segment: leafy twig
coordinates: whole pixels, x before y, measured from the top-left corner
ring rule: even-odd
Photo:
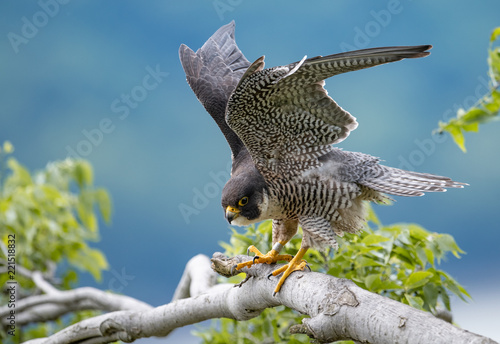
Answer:
[[[500,110],[500,92],[499,88],[500,76],[500,47],[494,47],[493,43],[497,40],[500,35],[500,27],[497,27],[493,32],[490,38],[488,53],[488,62],[489,68],[488,73],[490,80],[490,91],[476,102],[473,106],[466,110],[461,107],[457,112],[457,117],[452,119],[447,123],[439,121],[438,133],[449,132],[456,143],[464,153],[466,151],[464,133],[470,131],[477,132],[479,129],[479,125],[490,121],[499,119],[498,115]]]

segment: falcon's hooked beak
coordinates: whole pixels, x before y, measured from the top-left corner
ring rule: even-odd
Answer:
[[[229,223],[231,224],[231,222],[239,216],[240,210],[236,208],[229,206],[226,207],[225,216],[226,218]]]

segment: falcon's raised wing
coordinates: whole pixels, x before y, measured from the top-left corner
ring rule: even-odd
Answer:
[[[236,156],[243,146],[237,135],[230,129],[225,120],[225,111],[227,102],[231,94],[244,73],[250,65],[250,63],[238,48],[234,38],[235,24],[233,20],[232,22],[219,28],[196,53],[184,44],[182,44],[179,50],[180,59],[185,72],[187,80],[196,96],[218,125],[230,146],[233,156]]]
[[[264,176],[299,175],[306,170],[320,165],[318,158],[331,151],[331,144],[342,142],[357,125],[356,119],[341,107],[329,96],[324,88],[324,80],[335,75],[404,59],[428,56],[431,45],[394,47],[367,49],[308,59],[285,66],[264,69],[264,57],[257,59],[246,71],[228,102],[226,120],[230,127],[239,137],[249,151],[255,164]]]

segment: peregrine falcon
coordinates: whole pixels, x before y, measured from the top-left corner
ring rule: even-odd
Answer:
[[[248,249],[256,254],[254,260],[236,265],[237,270],[258,263],[275,263],[282,260],[289,262],[273,272],[274,276],[282,274],[273,294],[278,293],[286,278],[294,271],[303,270],[306,265],[303,256],[309,248],[337,247],[336,236],[360,231],[365,223],[367,202],[383,203],[390,198],[384,194],[403,196],[421,196],[426,192],[442,192],[449,188],[462,188],[465,184],[454,181],[447,177],[408,171],[381,165],[378,158],[366,154],[341,150],[332,146],[344,140],[359,125],[354,117],[338,105],[327,93],[324,80],[335,75],[410,58],[429,56],[430,45],[374,48],[304,59],[287,65],[264,69],[264,56],[250,63],[235,44],[234,21],[218,29],[196,53],[184,44],[180,47],[179,56],[190,86],[199,100],[221,129],[232,151],[232,176],[222,190],[222,206],[229,224],[241,226],[272,218],[272,249],[264,255],[253,245]],[[304,232],[301,247],[295,256],[278,254],[284,245],[296,234],[299,224]]]

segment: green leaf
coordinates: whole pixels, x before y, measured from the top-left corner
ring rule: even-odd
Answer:
[[[421,241],[427,241],[432,234],[420,226],[412,224],[410,227],[410,236],[415,239]]]
[[[479,130],[479,122],[474,122],[476,123],[465,124],[462,126],[463,130],[464,130],[468,132],[478,132]]]
[[[447,234],[441,234],[436,238],[436,242],[441,250],[444,252],[449,252],[451,251],[455,257],[460,258],[459,252],[460,253],[465,253],[464,251],[459,248],[454,239],[451,235]]]
[[[397,237],[398,241],[406,245],[412,245],[411,237],[411,233],[407,228],[403,228],[400,233]]]
[[[75,270],[69,270],[64,276],[62,282],[64,288],[67,289],[71,289],[72,285],[75,284],[78,280],[78,276]]]
[[[491,49],[489,52],[488,62],[489,66],[489,73],[490,77],[493,81],[498,82],[500,81],[500,48],[495,48],[497,49]]]
[[[77,208],[79,217],[83,225],[87,228],[92,232],[96,231],[98,227],[98,224],[97,219],[93,211],[89,210],[87,206],[81,203],[79,203]]]
[[[95,195],[98,203],[101,214],[106,222],[109,223],[111,220],[111,213],[112,209],[110,196],[109,196],[108,192],[104,189],[100,188],[95,191]]]
[[[107,269],[108,269],[108,263],[103,253],[96,249],[91,248],[85,245],[82,249],[69,256],[69,261],[74,265],[85,271],[90,272],[96,281],[101,281],[101,271]]]
[[[83,160],[78,160],[74,163],[76,163],[74,171],[74,177],[78,184],[80,188],[93,184],[93,171],[91,165],[87,161]]]
[[[218,244],[223,248],[227,251],[226,252],[225,254],[229,254],[227,253],[230,249],[231,251],[233,247],[229,244],[225,242],[221,241],[219,241]]]
[[[497,114],[499,112],[500,108],[500,101],[491,98],[488,103],[484,104],[484,107],[488,110],[487,117],[484,118],[483,122],[490,121],[488,120],[498,119]],[[493,93],[494,94],[497,92]]]
[[[365,267],[378,266],[383,266],[383,264],[371,258],[364,256],[360,256],[356,258],[356,263],[357,263],[359,268]]]
[[[495,41],[498,37],[500,34],[500,27],[498,27],[494,29],[491,35],[490,40],[491,43]]]
[[[381,274],[371,274],[366,277],[364,282],[366,286],[369,291],[378,292],[376,291],[380,290],[381,282]]]
[[[368,212],[367,221],[370,221],[377,225],[381,225],[381,223],[373,209],[374,208],[370,205],[368,208]]]
[[[397,246],[393,248],[393,252],[397,258],[411,266],[414,266],[415,264],[411,255],[409,251],[403,247]]]
[[[491,112],[489,111],[485,111],[485,110],[481,108],[474,107],[468,110],[468,111],[463,117],[464,122],[467,123],[464,127],[468,125],[477,124],[477,125],[481,122],[483,122],[490,117],[491,117]],[[471,131],[478,131],[477,129],[475,130],[468,130]]]
[[[413,273],[412,273],[405,282],[404,285],[407,290],[417,288],[424,285],[432,278],[433,274],[433,273],[426,271],[418,271]]]
[[[465,295],[470,298],[471,298],[470,294],[454,279],[449,275],[443,271],[439,270],[437,271],[441,277],[444,277],[443,284],[447,289],[451,291],[465,301],[465,298],[462,296]]]
[[[12,157],[8,159],[7,164],[9,168],[13,171],[13,176],[12,176],[20,186],[24,186],[27,185],[32,184],[32,180],[29,172],[22,165],[17,162],[17,160]]]
[[[420,247],[416,247],[416,253],[419,260],[419,264],[420,264],[422,268],[425,268],[428,262],[426,253],[424,248],[419,246]]]
[[[272,230],[272,221],[264,221],[258,226],[257,231],[261,233],[262,234],[266,233],[270,233]]]
[[[459,127],[451,126],[450,126],[448,130],[452,136],[452,137],[454,141],[464,153],[466,153],[465,142],[465,140],[462,132],[460,128]]]
[[[434,310],[436,307],[439,294],[439,290],[438,289],[434,283],[428,283],[422,287],[423,291],[424,303],[425,304],[429,307],[429,310]]]
[[[430,265],[434,267],[435,263],[434,259],[434,255],[433,251],[427,248],[424,248],[424,250],[427,260],[430,264]]]
[[[361,242],[366,245],[372,245],[377,244],[383,242],[389,241],[390,239],[386,237],[380,235],[374,234],[370,234],[364,238]]]
[[[6,154],[10,154],[14,151],[14,147],[11,143],[10,141],[5,141],[3,144],[3,150]]]
[[[380,287],[379,291],[382,290],[394,290],[403,289],[403,286],[396,282],[397,281],[386,280],[384,281],[382,281]]]
[[[242,234],[238,233],[234,233],[233,236],[233,238],[239,241],[245,245],[248,245],[246,246],[252,245],[253,241],[252,239]]]
[[[450,304],[450,300],[449,295],[445,288],[441,287],[439,289],[439,293],[440,297],[443,302],[443,303],[448,311],[452,310],[451,309]]]
[[[408,302],[408,304],[414,308],[422,310],[423,308],[424,302],[421,297],[411,295],[409,294],[405,294],[405,297]]]
[[[60,206],[66,206],[67,204],[64,199],[60,192],[55,186],[48,184],[44,184],[39,186],[40,190],[43,192],[43,196],[48,200],[55,205]]]

